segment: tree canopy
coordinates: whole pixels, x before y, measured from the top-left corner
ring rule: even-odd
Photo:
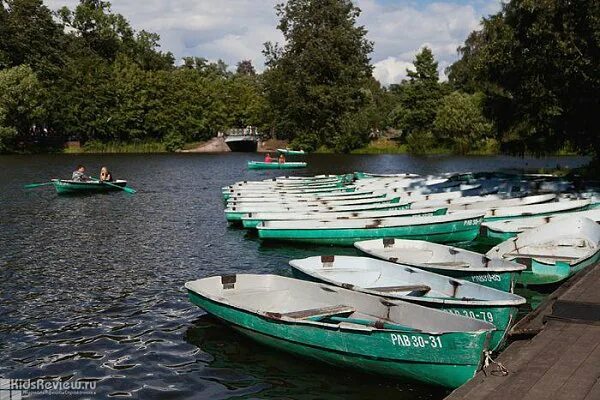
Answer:
[[[360,135],[360,129],[352,129],[347,120],[362,110],[369,102],[367,88],[372,72],[369,57],[373,44],[366,39],[366,29],[355,22],[361,11],[348,0],[291,0],[276,7],[280,21],[278,27],[285,39],[284,46],[266,42],[264,52],[268,69],[265,74],[265,86],[267,98],[274,111],[278,127],[303,148],[314,149],[322,144],[342,150],[346,141],[356,139],[356,135]]]
[[[486,113],[495,123],[498,137],[509,151],[543,153],[556,150],[568,144],[582,151],[598,154],[600,142],[597,130],[600,111],[600,68],[600,3],[593,0],[572,1],[554,0],[513,0],[504,4],[500,12],[483,20],[483,28],[471,34],[459,51],[462,58],[449,68],[449,79],[454,86],[469,92],[480,91],[486,95],[485,106]]]
[[[452,148],[461,153],[499,144],[505,152],[546,154],[567,146],[588,154],[599,155],[598,116],[600,112],[600,3],[592,0],[513,0],[503,3],[501,11],[482,20],[481,29],[472,32],[458,51],[459,59],[447,69],[448,82],[440,79],[439,66],[431,48],[419,49],[403,81],[384,87],[374,77],[370,57],[374,44],[368,40],[366,28],[357,23],[361,11],[349,0],[290,0],[275,7],[285,41],[281,44],[264,43],[265,67],[245,58],[230,68],[225,62],[194,55],[176,61],[172,53],[161,49],[159,35],[133,28],[125,16],[112,11],[109,1],[82,0],[72,9],[65,7],[53,12],[39,0],[0,0],[0,152],[25,151],[31,146],[47,150],[52,145],[61,146],[68,138],[88,142],[161,142],[171,151],[187,142],[206,140],[226,129],[252,125],[269,135],[294,141],[291,145],[306,149],[325,148],[345,153],[366,144],[370,138],[386,132],[413,152],[427,152],[438,147]]]

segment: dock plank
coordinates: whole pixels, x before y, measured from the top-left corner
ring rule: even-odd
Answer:
[[[497,359],[510,371],[507,376],[490,375],[480,372],[469,382],[452,392],[445,400],[519,400],[600,400],[600,325],[596,318],[578,318],[578,303],[585,307],[591,307],[592,314],[600,303],[600,263],[577,274],[550,295],[542,308],[531,313],[520,326],[519,331],[524,332],[515,336],[522,340],[513,341]],[[565,303],[577,305],[575,307],[563,307]],[[554,304],[558,305],[562,302],[560,309],[554,310]],[[530,332],[537,333],[533,338]]]
[[[526,347],[523,351],[524,355],[529,359],[526,365],[516,373],[500,387],[494,391],[495,397],[490,398],[507,399],[518,398],[529,391],[530,389],[546,372],[550,368],[570,349],[570,346],[565,346],[565,337],[569,337],[572,340],[577,340],[581,334],[581,329],[573,324],[564,324],[565,326],[562,331],[555,330],[544,332],[543,337],[550,337],[550,342],[542,349],[533,349]]]
[[[585,398],[600,381],[600,344],[596,339],[596,344],[595,348],[588,349],[589,354],[584,361],[565,384],[560,389],[556,394],[556,398],[567,400],[577,400]],[[596,326],[590,326],[588,330],[597,339],[600,337],[600,327]],[[600,399],[599,395],[596,399]]]
[[[588,393],[584,400],[595,400],[600,399],[600,378]]]
[[[555,393],[567,384],[568,387],[568,381],[572,380],[574,375],[590,355],[590,349],[593,350],[598,346],[597,334],[600,333],[592,329],[588,326],[582,326],[582,335],[574,342],[570,345],[565,346],[567,348],[563,355],[545,373],[531,388],[523,400],[532,400],[538,398],[543,398],[549,393]],[[571,339],[563,338],[563,342]]]

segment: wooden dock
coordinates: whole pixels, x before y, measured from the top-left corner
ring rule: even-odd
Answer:
[[[600,400],[600,264],[578,273],[553,293],[533,312],[527,316],[510,331],[516,340],[507,347],[497,359],[508,371],[507,375],[498,374],[498,366],[492,363],[484,372],[480,372],[469,382],[452,392],[445,400],[483,400],[502,399],[515,400],[519,399],[534,400]]]

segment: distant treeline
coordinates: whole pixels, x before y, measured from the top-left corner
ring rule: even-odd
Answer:
[[[584,153],[598,154],[600,103],[600,2],[589,0],[571,2],[564,0],[514,0],[505,4],[500,12],[483,20],[483,28],[471,34],[459,51],[461,58],[446,71],[450,81],[440,82],[437,63],[430,49],[424,47],[416,57],[406,80],[385,88],[373,78],[370,56],[374,44],[366,39],[367,29],[355,23],[360,11],[350,0],[290,0],[275,7],[286,44],[265,43],[266,71],[257,74],[250,60],[241,60],[233,73],[223,61],[212,63],[201,57],[188,57],[176,63],[172,53],[160,51],[158,34],[134,30],[124,16],[112,12],[108,1],[82,0],[73,11],[65,7],[53,13],[39,0],[0,0],[0,152],[41,150],[46,152],[70,139],[86,143],[163,143],[168,150],[176,150],[188,142],[205,140],[228,128],[257,126],[261,132],[292,141],[292,145],[311,150],[323,148],[344,153],[363,146],[376,135],[387,135],[417,154],[445,145],[462,154],[483,148],[521,153],[545,153],[568,147]]]

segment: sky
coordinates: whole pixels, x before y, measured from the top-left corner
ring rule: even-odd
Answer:
[[[264,69],[263,43],[268,41],[281,42],[283,38],[280,32],[275,29],[278,21],[273,6],[282,0],[111,0],[113,11],[123,14],[130,22],[134,29],[155,32],[161,36],[161,50],[172,52],[177,59],[186,56],[199,56],[214,61],[222,59],[231,66],[243,59],[250,59],[259,71]],[[478,28],[481,18],[500,11],[501,0],[355,0],[355,4],[363,11],[357,22],[368,30],[367,38],[375,43],[371,61],[374,66],[374,76],[384,85],[400,82],[406,75],[406,69],[411,67],[415,54],[424,46],[430,47],[439,63],[440,72],[443,78],[443,70],[457,59],[457,47],[461,45],[471,31]],[[65,5],[73,9],[78,0],[43,0],[50,9],[57,9]]]

